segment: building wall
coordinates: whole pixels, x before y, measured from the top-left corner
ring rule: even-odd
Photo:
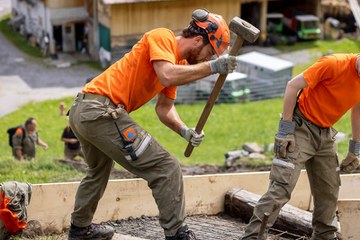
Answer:
[[[212,12],[222,15],[228,23],[233,17],[239,15],[241,0],[224,0],[220,1],[216,0],[179,0],[177,1],[167,1],[140,3],[118,4],[110,5],[110,12],[103,11],[102,18],[99,17],[99,21],[105,26],[109,25],[111,32],[111,46],[123,46],[128,40],[125,39],[141,35],[145,32],[158,27],[166,27],[176,32],[180,31],[190,23],[192,11],[198,8],[205,8]]]
[[[110,13],[111,9],[111,5],[104,5],[102,1],[98,1],[97,3],[97,7],[98,21],[99,23],[108,28],[110,28],[110,23],[111,15]],[[120,14],[121,14],[121,12],[117,13]]]
[[[13,13],[17,14],[21,14],[25,16],[25,23],[23,27],[25,27],[20,31],[26,35],[31,35],[35,38],[36,42],[41,44],[41,41],[44,34],[44,30],[46,25],[46,11],[43,2],[39,1],[35,5],[31,5],[24,1],[13,0],[12,3]]]
[[[45,5],[49,8],[64,8],[77,7],[81,7],[85,5],[85,0],[60,0],[62,1],[56,0],[43,0],[45,1]]]

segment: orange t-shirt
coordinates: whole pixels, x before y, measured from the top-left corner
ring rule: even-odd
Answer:
[[[356,54],[333,54],[321,58],[303,73],[304,78],[308,85],[308,87],[304,88],[299,98],[299,106],[301,111],[304,115],[306,117],[315,124],[322,127],[331,127],[351,108],[355,105],[360,102],[360,78],[355,68]]]
[[[163,28],[158,28],[144,34],[141,40],[133,46],[132,50],[85,86],[81,92],[86,93],[99,94],[109,97],[115,105],[122,104],[128,112],[134,111],[149,101],[160,92],[164,94],[169,98],[176,99],[176,87],[166,87],[162,86],[152,65],[152,61],[157,60],[163,60],[168,61],[174,64],[186,64],[186,61],[181,59],[177,42],[174,34],[171,30]]]

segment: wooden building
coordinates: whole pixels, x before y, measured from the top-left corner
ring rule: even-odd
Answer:
[[[86,6],[86,0],[64,0],[60,1],[54,0],[12,0],[12,24],[18,28],[24,35],[29,36],[38,44],[43,48],[45,44],[49,44],[51,54],[60,51],[66,52],[83,51],[87,48],[87,22],[89,15]]]
[[[25,16],[25,28],[27,33],[33,34],[41,46],[45,35],[49,34],[51,54],[60,51],[69,52],[84,51],[90,54],[94,60],[103,59],[109,62],[116,60],[129,50],[136,41],[141,37],[143,33],[157,27],[166,27],[178,33],[190,23],[192,11],[198,8],[205,8],[212,12],[222,15],[229,23],[234,16],[239,16],[260,29],[262,34],[259,40],[260,44],[266,37],[266,16],[268,12],[279,11],[284,11],[295,8],[314,15],[321,16],[321,0],[241,0],[120,0],[12,0],[13,12],[13,19],[20,19],[20,16]]]
[[[169,28],[177,33],[187,26],[191,19],[191,15],[192,11],[198,8],[205,8],[212,12],[222,15],[228,23],[234,17],[239,15],[241,0],[224,0],[220,1],[216,0],[142,0],[104,0],[98,2],[97,7],[98,17],[99,47],[103,50],[110,51],[113,59],[117,59],[130,49],[131,46],[141,37],[143,33],[154,28],[163,27]]]

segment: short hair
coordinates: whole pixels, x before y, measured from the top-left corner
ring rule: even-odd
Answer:
[[[29,126],[28,125],[32,124],[35,119],[36,118],[30,117],[25,121],[25,126]]]
[[[183,29],[182,32],[182,36],[185,38],[191,38],[199,35],[203,37],[203,41],[204,45],[210,43],[207,32],[203,29],[196,25],[196,24],[193,19],[187,28]]]

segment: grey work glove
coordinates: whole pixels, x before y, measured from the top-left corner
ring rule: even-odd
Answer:
[[[360,142],[358,141],[349,140],[349,149],[348,153],[346,157],[341,163],[340,168],[343,172],[348,173],[350,173],[356,169],[359,165],[360,147]]]
[[[295,122],[293,121],[288,121],[280,120],[277,134],[275,136],[274,151],[276,155],[277,156],[281,158],[287,158],[287,152],[293,152],[295,149],[295,135],[294,137],[295,130]]]
[[[180,130],[180,135],[188,142],[189,142],[195,147],[199,146],[202,141],[204,137],[205,136],[203,131],[199,134],[196,132],[194,128],[189,128],[185,125],[183,125]]]
[[[220,56],[220,57],[214,60],[209,61],[211,71],[213,73],[228,74],[234,71],[237,65],[237,60],[235,56],[223,55],[225,56]]]

